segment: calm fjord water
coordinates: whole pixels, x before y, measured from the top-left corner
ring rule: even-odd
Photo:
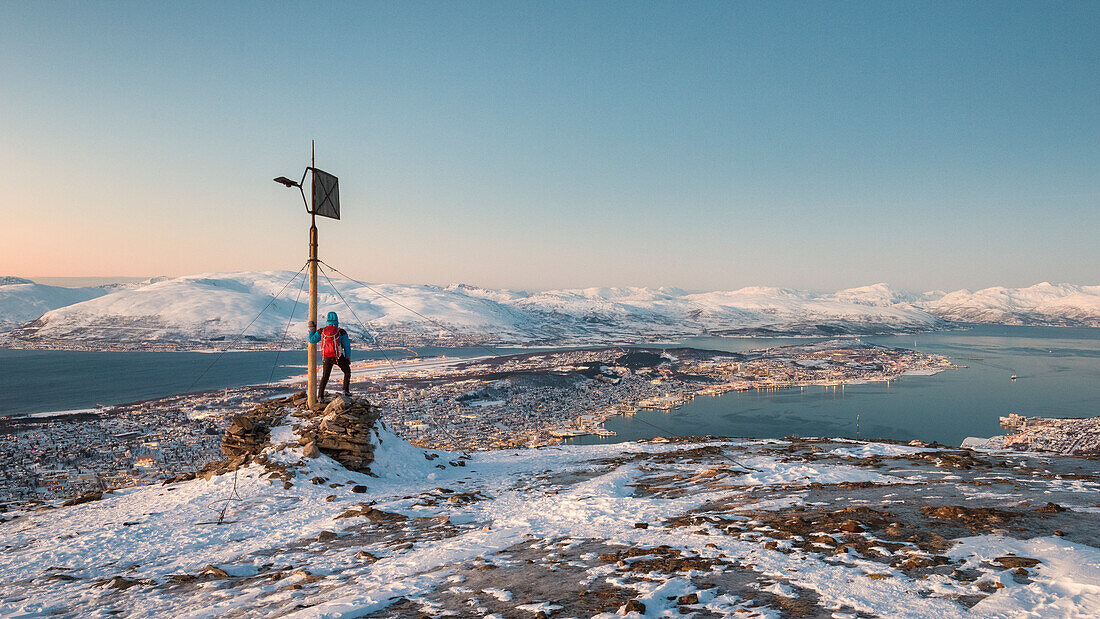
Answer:
[[[698,398],[671,412],[641,411],[634,417],[614,417],[604,424],[618,435],[607,439],[582,437],[580,443],[631,440],[662,434],[654,426],[677,435],[719,435],[773,438],[788,436],[856,436],[856,414],[859,418],[859,435],[864,438],[917,439],[957,445],[966,437],[1000,435],[999,418],[1013,412],[1026,416],[1087,417],[1100,415],[1100,329],[1029,327],[979,326],[969,330],[911,335],[864,337],[865,341],[944,355],[962,367],[930,376],[906,376],[897,381],[831,388],[817,387],[761,392],[753,391]],[[694,347],[736,351],[790,343],[763,339],[694,338],[684,343]]]
[[[866,341],[945,355],[968,368],[943,372],[934,376],[908,376],[888,384],[849,385],[842,389],[811,387],[801,390],[731,393],[716,398],[701,397],[670,413],[642,411],[635,417],[614,417],[604,425],[618,433],[609,439],[586,437],[576,442],[622,441],[665,434],[695,435],[704,434],[761,437],[800,435],[856,436],[855,415],[860,414],[860,436],[867,438],[924,439],[957,445],[964,437],[999,434],[998,417],[1009,414],[1081,417],[1100,415],[1100,329],[980,326],[969,330],[914,335],[866,337]],[[145,399],[184,392],[215,357],[205,353],[114,353],[0,350],[0,415],[66,410]],[[194,389],[212,389],[268,382],[276,357],[276,352],[243,352],[224,355]],[[683,344],[700,348],[735,351],[813,341],[805,338],[692,338]],[[303,373],[305,351],[280,353],[274,380]],[[481,350],[423,349],[420,354],[479,355]],[[357,353],[357,358],[381,357],[376,353]]]
[[[188,392],[264,383],[305,373],[306,351],[261,351],[233,352],[222,355],[193,352],[96,352],[0,349],[0,416],[90,408],[98,404],[115,404],[155,398]],[[420,353],[426,355],[474,356],[485,353],[472,349],[426,348]],[[383,355],[376,351],[355,351],[355,359],[381,359]],[[409,355],[403,351],[389,351],[391,358],[402,358]]]
[[[162,397],[181,393],[265,383],[305,374],[306,351],[244,351],[221,354],[193,352],[98,352],[0,349],[0,416],[91,408],[99,404],[109,405]],[[422,356],[474,357],[487,354],[482,349],[424,347],[415,350]],[[370,351],[353,349],[353,359],[407,358],[408,350]],[[502,355],[522,351],[518,349],[497,349]]]

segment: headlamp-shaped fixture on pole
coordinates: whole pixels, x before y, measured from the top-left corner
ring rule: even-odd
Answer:
[[[299,182],[283,176],[272,179],[288,188],[295,187],[299,188],[306,210],[311,216],[311,224],[309,232],[309,322],[311,330],[316,328],[317,314],[317,288],[318,250],[316,216],[340,219],[340,211],[338,177],[315,168],[315,151],[311,155],[311,165],[306,168]],[[308,406],[312,409],[317,403],[317,343],[308,343],[307,365],[309,369],[307,388]],[[312,205],[306,198],[304,183],[312,171],[311,191]]]

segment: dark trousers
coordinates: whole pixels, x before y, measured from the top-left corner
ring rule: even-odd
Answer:
[[[351,372],[349,359],[344,355],[339,357],[323,357],[323,370],[321,380],[319,386],[319,395],[323,395],[327,385],[333,365],[337,365],[344,372],[343,385],[343,391],[348,392],[350,388],[350,382]]]

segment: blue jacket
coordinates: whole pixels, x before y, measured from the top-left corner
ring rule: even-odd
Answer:
[[[351,350],[350,345],[350,338],[346,332],[342,328],[340,331],[340,339],[339,344],[342,348],[343,356],[347,357],[350,361],[350,354]],[[313,344],[316,344],[320,342],[322,338],[322,333],[318,330],[311,330],[308,335],[308,341]],[[337,321],[333,320],[329,320],[327,326],[339,326]]]

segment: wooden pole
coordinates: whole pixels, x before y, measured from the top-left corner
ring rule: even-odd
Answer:
[[[317,318],[317,283],[318,253],[317,230],[314,217],[311,222],[309,237],[309,320],[316,328]],[[311,409],[317,402],[317,344],[311,342],[308,346],[307,363],[309,370],[307,387],[308,397],[308,405]]]
[[[318,238],[315,213],[311,207],[311,226],[309,236],[309,320],[311,325],[317,326],[317,281],[318,259]],[[318,396],[317,389],[317,344],[311,342],[308,347],[307,360],[309,371],[307,386],[307,404],[312,409],[317,403]],[[311,140],[311,174],[315,164],[315,142]]]

